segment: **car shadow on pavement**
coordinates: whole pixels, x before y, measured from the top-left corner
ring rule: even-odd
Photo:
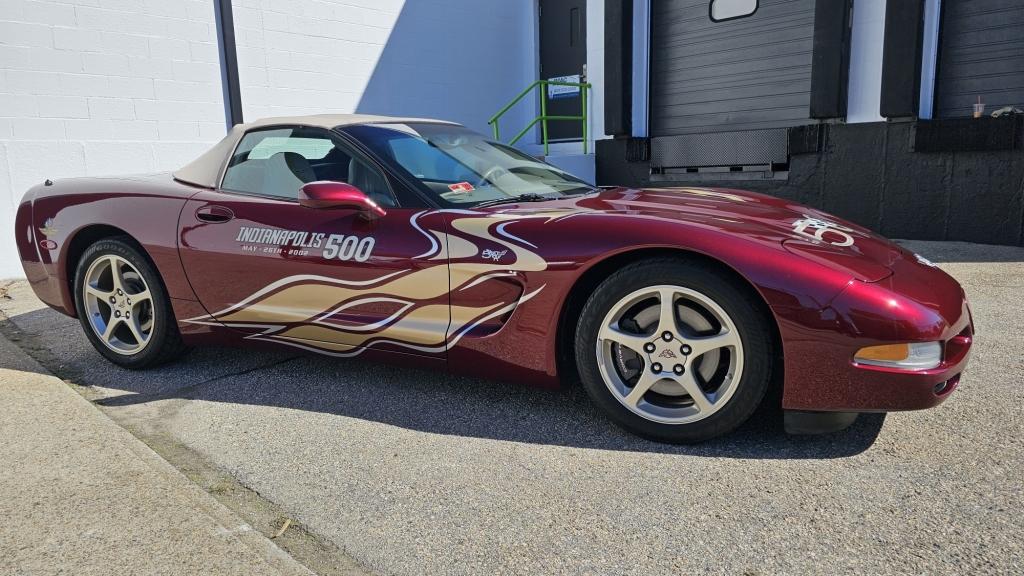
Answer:
[[[553,390],[451,375],[446,373],[373,364],[368,361],[227,348],[199,348],[176,363],[143,372],[125,370],[109,363],[91,348],[77,321],[45,308],[15,316],[1,329],[49,370],[74,383],[94,387],[101,396],[96,402],[109,410],[172,399],[269,406],[355,418],[433,434],[592,449],[752,459],[816,459],[849,457],[870,448],[882,429],[884,414],[864,414],[846,431],[820,436],[790,436],[784,433],[777,398],[769,398],[755,416],[730,435],[697,445],[676,446],[644,440],[614,426],[592,405],[578,384]]]

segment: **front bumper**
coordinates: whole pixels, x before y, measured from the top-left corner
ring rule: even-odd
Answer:
[[[973,340],[973,327],[967,326],[961,332],[944,342],[944,355],[942,364],[934,369],[915,371],[910,371],[854,364],[855,376],[860,382],[856,405],[849,406],[860,412],[912,410],[930,408],[943,402],[958,386],[961,376],[967,365]]]
[[[783,407],[788,410],[823,412],[881,412],[925,409],[941,404],[956,388],[969,360],[974,331],[970,311],[962,289],[954,280],[936,269],[924,271],[912,269],[879,283],[853,282],[825,308],[809,326],[805,316],[800,325],[780,326],[783,332],[786,378]],[[852,360],[856,352],[866,346],[889,343],[938,341],[943,343],[943,362],[934,369],[914,371],[858,364]]]

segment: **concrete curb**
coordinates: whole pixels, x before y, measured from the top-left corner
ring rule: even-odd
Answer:
[[[0,472],[0,491],[6,495],[0,509],[11,531],[0,542],[0,572],[11,574],[69,571],[78,574],[101,573],[117,568],[122,560],[149,573],[178,573],[190,566],[218,566],[243,574],[309,575],[313,573],[191,481],[141,441],[109,419],[106,415],[0,334],[0,398],[4,399],[6,417],[0,424],[0,461],[7,472]],[[83,510],[81,505],[107,507],[114,495],[120,507],[132,510],[128,518],[111,515],[111,523],[123,522],[125,528],[145,526],[146,531],[169,536],[166,541],[138,540],[128,529],[117,545],[81,555],[76,548],[96,548],[90,529],[79,533],[83,525],[104,525],[108,510]],[[107,494],[108,487],[94,480],[99,475],[117,476],[121,472],[140,481],[117,494]],[[90,444],[76,445],[74,436],[103,439],[102,443],[94,444],[97,454],[88,454]],[[113,462],[124,469],[89,470],[90,465],[103,466]],[[46,412],[61,419],[56,425],[47,421]],[[70,431],[67,446],[60,435]],[[173,508],[174,518],[160,514]],[[68,460],[53,463],[53,454]],[[78,512],[73,520],[66,517],[68,511]],[[161,547],[159,554],[146,550],[150,547]],[[173,524],[187,517],[187,526]],[[160,522],[168,522],[165,532]],[[140,488],[151,493],[138,494]],[[19,461],[4,461],[13,456]]]

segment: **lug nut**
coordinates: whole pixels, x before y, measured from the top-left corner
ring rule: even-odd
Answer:
[[[109,299],[110,303],[112,304],[116,304],[116,298],[113,296],[112,295]]]
[[[653,343],[648,343],[644,345],[644,351],[648,353],[652,353],[655,351],[656,347]]]
[[[130,318],[130,312],[126,311],[125,314],[125,318],[128,319]]]
[[[653,363],[651,367],[653,372],[658,373],[662,372],[663,366],[659,363]]]
[[[682,354],[687,355],[691,354],[692,350],[692,348],[688,345],[684,345],[682,346],[681,346],[680,350]]]
[[[672,340],[673,336],[671,332],[667,331],[665,331],[662,335],[662,339],[667,342]]]
[[[121,312],[117,310],[114,311],[114,315],[117,319],[118,318],[121,316]]]
[[[680,375],[684,374],[685,370],[684,366],[680,364],[678,364],[673,367],[673,371],[676,375]]]
[[[119,296],[124,294],[122,290],[118,288],[116,292]]]

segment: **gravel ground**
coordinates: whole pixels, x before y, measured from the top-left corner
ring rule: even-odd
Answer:
[[[543,391],[435,373],[375,366],[367,363],[238,350],[198,350],[178,364],[143,374],[114,369],[91,350],[77,323],[40,306],[23,283],[12,284],[0,308],[25,335],[25,347],[63,377],[95,387],[89,392],[116,422],[185,445],[372,570],[390,574],[686,573],[733,574],[1018,574],[1024,571],[1024,436],[1020,407],[1024,398],[1020,295],[1024,285],[1024,249],[955,243],[907,242],[908,246],[941,265],[966,286],[979,332],[969,370],[948,403],[930,411],[863,417],[849,431],[824,437],[786,437],[776,414],[766,410],[728,438],[692,447],[665,446],[637,439],[609,425],[577,390]]]

